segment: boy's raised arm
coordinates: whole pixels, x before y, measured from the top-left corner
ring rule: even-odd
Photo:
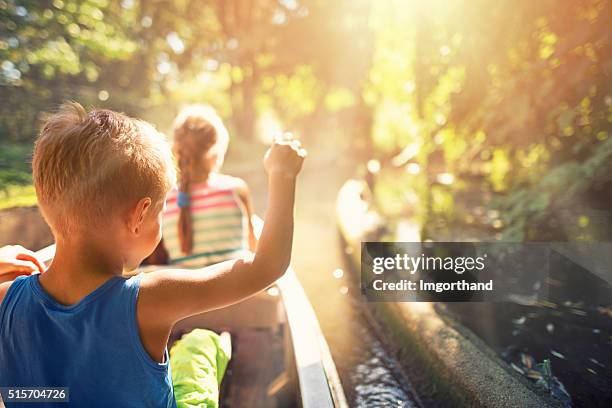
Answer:
[[[230,305],[246,298],[266,288],[281,276],[289,265],[291,253],[293,230],[293,213],[296,177],[301,168],[305,153],[298,142],[276,142],[267,153],[264,162],[269,178],[269,207],[266,213],[264,227],[254,256],[250,259],[228,261],[198,270],[162,270],[146,274],[142,280],[138,304],[139,323],[151,321],[164,327],[188,316]]]

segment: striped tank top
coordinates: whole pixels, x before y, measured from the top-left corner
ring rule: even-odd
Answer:
[[[190,192],[193,229],[193,249],[191,254],[185,254],[181,252],[178,236],[178,222],[180,210],[177,204],[178,190],[174,189],[169,192],[166,202],[166,209],[163,215],[163,235],[164,245],[169,255],[170,263],[188,267],[200,267],[243,256],[248,254],[249,223],[246,210],[243,203],[238,194],[237,189],[242,181],[233,177],[212,172],[207,182],[192,185]]]

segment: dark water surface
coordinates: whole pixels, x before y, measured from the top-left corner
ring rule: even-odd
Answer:
[[[585,407],[612,407],[612,306],[612,284],[563,257],[551,258],[550,290],[548,298],[533,305],[527,305],[508,302],[500,303],[449,303],[444,306],[452,316],[473,332],[492,348],[516,371],[542,387],[544,382],[542,366],[543,360],[549,360],[551,375],[550,388],[553,394],[564,406]]]

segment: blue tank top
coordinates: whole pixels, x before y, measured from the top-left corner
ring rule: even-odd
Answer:
[[[142,345],[138,331],[136,316],[136,303],[142,274],[128,279],[114,276],[75,305],[66,306],[58,303],[43,290],[36,275],[18,277],[9,288],[0,307],[0,387],[69,387],[69,403],[36,404],[37,407],[176,407],[172,386],[167,349],[165,353],[164,363],[158,363],[151,358]],[[17,404],[4,403],[9,408]]]

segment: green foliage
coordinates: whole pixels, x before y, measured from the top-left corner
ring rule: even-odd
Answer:
[[[9,185],[23,185],[31,182],[30,169],[29,161],[23,159],[29,156],[31,149],[29,146],[14,144],[3,144],[0,150],[0,190],[6,190]]]
[[[30,185],[12,185],[0,190],[0,210],[7,208],[22,206],[32,206],[37,203],[37,199],[34,186]]]
[[[264,81],[261,95],[260,96],[261,110],[276,106],[282,117],[290,122],[294,122],[298,119],[311,114],[315,111],[317,104],[322,98],[323,92],[321,85],[313,71],[312,67],[308,66],[300,66],[290,75],[278,75],[274,78]]]
[[[552,168],[536,183],[523,188],[519,188],[492,204],[502,210],[503,217],[508,227],[504,232],[503,239],[510,241],[520,241],[528,237],[537,236],[536,231],[539,225],[548,218],[551,214],[558,213],[561,209],[569,207],[590,188],[595,184],[608,182],[612,181],[612,170],[610,164],[612,160],[612,137],[603,142],[599,143],[591,156],[581,162],[569,161]]]
[[[324,108],[337,113],[356,105],[351,95],[358,94],[353,81],[343,81],[342,70],[350,67],[358,76],[366,70],[368,58],[363,45],[339,55],[337,50],[365,29],[367,14],[362,12],[366,0],[337,2],[333,6],[317,0],[257,2],[245,2],[241,0],[219,0],[204,2],[197,0],[0,0],[0,141],[30,145],[38,131],[42,112],[52,110],[62,102],[73,99],[87,105],[110,107],[134,115],[164,119],[161,128],[168,128],[172,117],[184,103],[208,103],[216,107],[228,121],[231,132],[246,138],[254,137],[257,115],[272,109],[285,129],[298,125]],[[361,58],[361,67],[356,69],[355,58]]]
[[[555,0],[531,2],[472,0],[395,1],[343,0],[329,3],[316,0],[259,2],[180,0],[0,0],[0,143],[0,186],[29,183],[28,156],[43,113],[71,98],[88,105],[106,106],[153,120],[164,131],[182,104],[199,102],[213,104],[227,120],[232,135],[249,139],[255,137],[257,120],[270,122],[259,128],[305,130],[328,115],[339,125],[354,148],[371,154],[385,166],[405,167],[430,215],[458,213],[454,195],[471,179],[482,196],[496,195],[492,205],[501,212],[506,239],[517,240],[536,238],[539,225],[560,211],[577,205],[601,207],[608,195],[601,193],[610,183],[610,136],[612,132],[611,47],[607,16],[612,15],[612,3],[599,0],[569,0],[560,8]],[[406,186],[388,189],[403,204]],[[439,186],[439,174],[449,173],[452,186]],[[355,129],[372,134],[366,141],[355,136]]]
[[[415,160],[424,171],[420,175],[432,185],[441,172],[451,172],[459,179],[483,179],[474,185],[483,197],[492,192],[498,193],[491,206],[500,210],[506,229],[502,239],[517,240],[538,238],[540,226],[563,209],[601,207],[610,194],[590,192],[604,190],[612,174],[609,143],[612,126],[612,92],[609,66],[612,62],[612,45],[609,39],[609,17],[612,13],[612,3],[597,0],[567,1],[562,8],[553,0],[533,2],[499,1],[434,1],[425,3],[377,2],[370,18],[375,33],[373,60],[363,99],[374,109],[373,138],[379,157],[405,157],[390,163],[403,166]],[[440,200],[432,196],[433,187],[422,196],[433,216],[440,211]],[[418,153],[406,159],[405,149],[415,144],[421,146]]]

